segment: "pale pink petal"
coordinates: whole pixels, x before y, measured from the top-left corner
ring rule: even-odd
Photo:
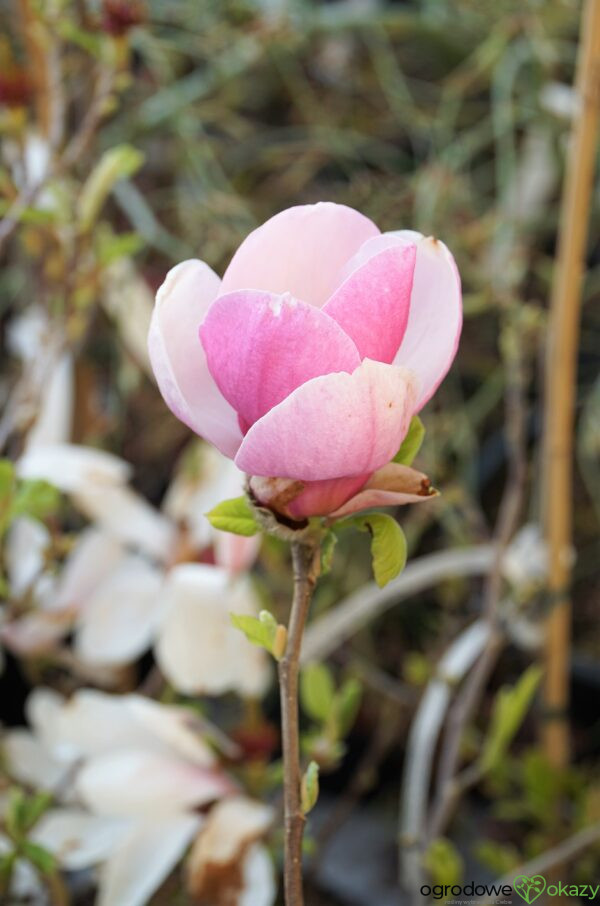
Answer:
[[[178,418],[229,456],[235,456],[241,437],[235,412],[221,394],[208,370],[203,350],[198,340],[198,329],[219,290],[219,278],[205,263],[191,259],[178,265],[170,271],[158,292],[148,338],[150,359],[161,392],[167,404]]]
[[[273,906],[277,897],[277,890],[272,859],[266,846],[257,843],[252,845],[248,850],[245,855],[242,867],[242,891],[237,906]]]
[[[62,782],[68,771],[68,765],[56,757],[49,748],[32,733],[24,728],[17,728],[6,732],[3,737],[1,750],[3,759],[10,776],[16,780],[29,785],[36,789],[55,790]]]
[[[30,834],[30,839],[53,854],[58,861],[61,867],[69,871],[76,871],[92,867],[105,860],[114,850],[118,848],[131,823],[128,819],[92,815],[80,809],[74,808],[54,808],[45,813]]]
[[[228,903],[239,904],[251,879],[245,877],[246,872],[240,872],[240,865],[248,849],[267,832],[273,820],[273,812],[271,808],[244,796],[234,796],[217,803],[211,810],[206,821],[191,850],[187,864],[188,888],[193,897],[203,902],[209,898],[214,905]],[[246,900],[254,906],[270,901],[263,899],[261,885],[255,884],[257,896],[255,900]],[[271,885],[266,881],[262,872],[257,872],[270,891],[272,886],[272,869],[271,865]]]
[[[32,448],[27,450],[17,463],[17,470],[19,477],[29,479],[44,479],[66,493],[76,493],[91,485],[105,488],[114,485],[124,484],[129,478],[131,467],[120,458],[104,451],[90,447],[72,444],[52,444]]]
[[[404,369],[366,359],[351,375],[345,373],[331,374],[308,381],[256,423],[246,434],[235,463],[248,474],[292,478],[304,481],[366,475],[388,462],[396,453],[407,431],[414,410],[415,388],[412,374]]]
[[[433,395],[447,373],[456,355],[462,326],[462,300],[460,276],[453,257],[444,243],[432,237],[424,237],[417,243],[417,255],[409,319],[405,335],[394,363],[408,368],[415,372],[420,381],[420,392],[416,409],[420,410]]]
[[[164,744],[167,748],[183,756],[194,763],[208,767],[216,763],[213,751],[203,739],[204,725],[193,709],[186,707],[161,704],[149,698],[135,694],[123,696],[127,708],[135,721],[151,732],[159,742]]]
[[[175,528],[170,521],[144,498],[128,487],[120,485],[105,486],[91,483],[73,495],[73,500],[78,509],[104,531],[122,543],[130,545],[142,552],[162,562],[169,560],[176,538]]]
[[[153,895],[177,865],[202,823],[200,816],[183,814],[136,822],[100,871],[97,906],[146,906],[151,900]]]
[[[334,320],[316,308],[289,295],[277,296],[266,292],[244,291],[221,296],[212,306],[200,330],[200,334],[209,367],[222,393],[237,411],[243,428],[250,426],[302,384],[315,377],[333,372],[352,372],[361,361],[355,345]]]
[[[72,626],[73,615],[67,611],[54,613],[35,611],[6,623],[0,628],[0,637],[8,649],[14,653],[23,656],[39,655],[54,648],[57,642],[69,632]]]
[[[426,475],[407,466],[396,463],[390,463],[374,473],[361,491],[336,510],[330,513],[330,519],[334,520],[368,508],[376,507],[395,506],[423,502],[434,498],[438,496]]]
[[[282,478],[267,478],[254,475],[250,480],[250,487],[258,502],[271,509],[297,520],[316,515],[327,515],[339,507],[365,484],[369,475],[305,482]]]
[[[124,664],[136,659],[150,647],[160,618],[162,605],[161,596],[163,573],[141,557],[132,554],[125,557],[121,562],[95,590],[82,608],[75,635],[74,649],[77,655],[85,662],[95,664]]]
[[[328,202],[318,204],[293,207],[276,215],[249,235],[238,249],[225,273],[220,291],[224,294],[235,290],[246,289],[265,290],[274,293],[290,293],[320,308],[340,283],[340,270],[368,238],[379,234],[379,230],[370,220],[351,208]]]
[[[223,569],[199,564],[184,564],[174,568],[170,573],[165,588],[165,601],[166,611],[155,648],[155,654],[161,670],[177,690],[185,694],[208,694],[217,695],[232,690],[247,696],[257,697],[263,694],[269,682],[270,674],[267,656],[263,650],[250,644],[242,633],[231,624],[230,613],[258,616],[259,604],[250,581],[243,577],[233,581]]]
[[[142,749],[126,749],[93,757],[80,769],[75,783],[77,791],[85,805],[94,813],[117,816],[152,815],[167,815],[208,803],[232,791],[233,785],[225,774],[192,763],[174,755],[160,754]]]
[[[389,363],[393,361],[402,341],[408,320],[416,257],[416,245],[409,244],[405,246],[398,245],[381,251],[356,269],[335,292],[322,309],[338,322],[347,334],[354,340],[361,357]]]
[[[222,531],[215,531],[213,544],[215,563],[226,570],[230,575],[235,576],[249,569],[255,561],[261,545],[262,538],[260,534],[250,537],[246,537]]]
[[[71,550],[63,567],[55,594],[49,605],[54,609],[70,608],[68,609],[79,610],[103,580],[114,570],[125,555],[124,548],[114,537],[94,527],[90,527],[78,534],[76,543]]]

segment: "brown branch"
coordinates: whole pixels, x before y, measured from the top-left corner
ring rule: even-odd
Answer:
[[[302,843],[305,819],[301,806],[301,772],[299,742],[298,681],[302,637],[319,569],[319,546],[313,542],[293,541],[291,545],[294,579],[294,592],[290,616],[286,651],[279,664],[279,675],[284,775],[284,882],[286,906],[303,906],[302,865]]]
[[[566,713],[568,701],[571,609],[568,594],[571,571],[573,433],[581,288],[600,119],[600,3],[596,0],[587,0],[581,23],[581,32],[576,81],[580,104],[574,120],[566,171],[559,229],[557,261],[551,304],[546,373],[545,427],[543,442],[543,487],[544,523],[549,552],[548,592],[550,599],[559,601],[548,618],[545,650],[545,679],[544,692],[546,720],[542,739],[547,758],[559,768],[567,764],[570,748]]]

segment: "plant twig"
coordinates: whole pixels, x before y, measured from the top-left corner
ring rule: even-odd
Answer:
[[[279,663],[279,675],[284,775],[284,882],[286,906],[303,906],[302,867],[302,842],[305,818],[301,806],[301,774],[299,741],[298,680],[302,639],[313,591],[318,577],[319,561],[319,545],[309,541],[293,541],[291,545],[294,579],[294,591],[289,623],[286,651]]]
[[[548,595],[558,602],[548,618],[545,651],[545,681],[544,692],[546,719],[543,734],[543,742],[547,758],[558,767],[565,766],[569,757],[569,739],[566,715],[568,700],[571,613],[568,592],[571,571],[573,430],[581,289],[600,117],[600,2],[587,0],[581,23],[581,34],[576,81],[580,105],[574,119],[566,171],[559,230],[556,272],[552,292],[546,374],[546,418],[543,445],[543,486],[544,522],[549,551]]]
[[[495,883],[498,887],[507,884],[512,885],[514,878],[520,875],[526,875],[531,877],[537,874],[545,874],[554,867],[566,864],[586,849],[600,842],[600,821],[574,834],[555,846],[512,870],[510,874],[503,877]]]

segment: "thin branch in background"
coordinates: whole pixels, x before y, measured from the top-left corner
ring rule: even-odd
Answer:
[[[546,371],[546,417],[543,442],[543,519],[549,551],[548,595],[557,602],[548,618],[545,651],[545,680],[544,691],[545,718],[543,741],[547,759],[558,768],[568,763],[570,746],[566,712],[568,704],[571,621],[571,609],[568,594],[571,576],[573,434],[581,289],[600,120],[600,3],[596,0],[587,0],[582,19],[576,83],[580,103],[574,118],[566,171],[559,230],[557,260],[551,304]]]
[[[428,684],[411,725],[407,745],[401,789],[400,820],[400,861],[402,882],[406,888],[417,895],[422,883],[422,852],[425,829],[428,797],[435,751],[455,686],[461,681],[489,644],[490,623],[483,619],[479,619],[460,634],[451,644],[441,659],[435,676]]]
[[[495,557],[493,544],[484,544],[468,548],[444,551],[421,557],[408,564],[400,576],[381,589],[373,582],[368,584],[342,601],[323,615],[312,621],[306,632],[302,650],[302,663],[325,659],[349,638],[394,605],[444,581],[463,577],[483,575],[490,569]]]

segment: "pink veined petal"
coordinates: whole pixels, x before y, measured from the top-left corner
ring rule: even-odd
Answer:
[[[329,202],[322,202],[314,205],[297,206],[280,212],[250,234],[239,247],[224,275],[221,294],[241,289],[266,290],[278,294],[288,292],[318,307],[324,304],[340,282],[340,271],[366,240],[379,234],[379,230],[368,218],[351,208]]]
[[[416,257],[416,246],[412,244],[402,245],[395,244],[375,255],[351,273],[324,306],[323,310],[338,322],[343,329],[354,341],[361,356],[388,363],[393,361],[404,336],[408,320]]]
[[[389,461],[396,453],[407,431],[414,410],[415,388],[412,374],[408,370],[365,359],[352,374],[338,373],[315,378],[304,384],[252,426],[244,439],[236,458],[236,464],[249,474],[297,479],[307,481],[366,475]]]
[[[163,398],[176,416],[198,434],[206,438],[228,456],[233,458],[241,440],[236,414],[221,394],[208,369],[202,347],[198,342],[198,329],[219,290],[220,282],[218,277],[203,261],[189,260],[178,265],[169,272],[157,295],[148,338],[149,353],[154,373]]]
[[[333,319],[318,309],[289,295],[280,296],[258,291],[243,291],[221,296],[212,306],[199,331],[210,371],[224,396],[237,411],[243,429],[250,426],[302,384],[315,377],[333,372],[351,372],[359,365],[360,358],[353,342]]]
[[[418,412],[433,395],[447,373],[456,354],[462,325],[462,302],[460,278],[453,256],[442,241],[409,230],[381,234],[366,241],[345,269],[346,276],[384,251],[396,247],[416,246],[416,259],[408,320],[405,333],[393,363],[410,368],[418,377],[420,386],[417,403]]]

